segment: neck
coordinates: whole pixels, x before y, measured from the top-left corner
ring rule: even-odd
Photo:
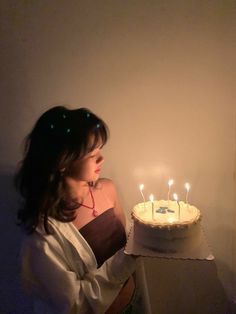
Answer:
[[[99,213],[98,212],[95,208],[95,202],[93,194],[91,189],[89,186],[88,182],[84,181],[77,181],[73,179],[69,178],[67,178],[66,183],[67,183],[69,198],[76,202],[77,207],[83,206],[92,210],[92,216],[97,217]],[[90,202],[92,204],[85,204],[84,202],[89,194],[91,199]]]
[[[73,199],[74,198],[78,199],[78,201],[80,201],[84,199],[87,195],[89,191],[89,186],[88,182],[84,181],[77,181],[71,178],[67,178],[66,181],[67,189],[69,197]]]

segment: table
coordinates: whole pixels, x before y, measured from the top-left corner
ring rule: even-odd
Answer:
[[[150,257],[140,257],[138,263],[138,282],[144,299],[145,307],[145,314],[224,314],[227,306],[227,299],[223,288],[217,276],[217,270],[214,260],[193,260],[173,259]]]

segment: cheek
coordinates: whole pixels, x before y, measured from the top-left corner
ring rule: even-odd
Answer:
[[[78,162],[75,162],[71,168],[69,172],[69,176],[70,176],[76,179],[81,179],[81,177],[83,177],[85,172],[86,164],[82,161]]]
[[[92,161],[88,160],[86,160],[78,165],[76,171],[75,169],[75,174],[77,178],[78,179],[84,181],[82,180],[88,181],[86,180],[90,180],[90,176],[93,169],[94,168],[93,165]]]
[[[85,163],[80,167],[79,172],[80,176],[85,177],[86,177],[86,176],[89,172],[90,167],[89,164],[90,163]]]

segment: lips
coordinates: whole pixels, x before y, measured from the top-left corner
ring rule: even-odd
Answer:
[[[101,170],[101,168],[99,168],[94,171],[97,173],[99,173]]]

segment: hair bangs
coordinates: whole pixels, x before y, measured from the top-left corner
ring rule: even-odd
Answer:
[[[107,127],[105,123],[101,120],[99,120],[96,124],[91,130],[88,135],[88,140],[86,149],[86,153],[89,153],[98,147],[103,147],[106,143],[108,139],[109,135],[109,132]]]

